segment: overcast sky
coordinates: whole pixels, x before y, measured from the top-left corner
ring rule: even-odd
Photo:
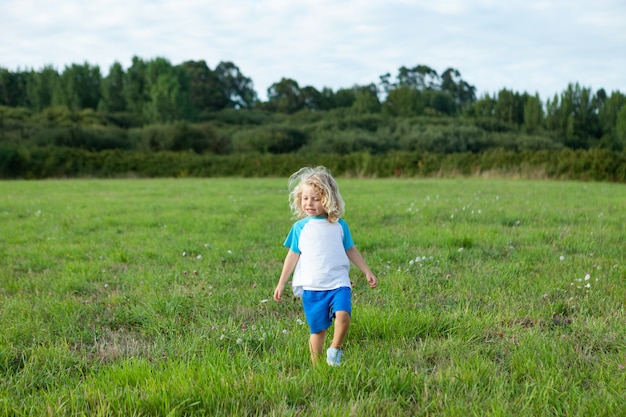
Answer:
[[[147,60],[162,56],[175,65],[188,60],[204,60],[212,70],[221,61],[232,61],[253,83],[259,97],[265,101],[267,88],[284,77],[294,79],[300,85],[334,89],[377,83],[381,74],[390,73],[394,79],[400,66],[428,65],[440,74],[448,67],[458,68],[463,79],[476,87],[478,95],[495,93],[503,88],[540,95],[543,101],[563,91],[571,81],[586,87],[626,93],[626,0],[246,0],[1,0],[0,5],[0,66],[9,70],[26,69],[40,70],[44,65],[53,65],[60,73],[66,65],[87,63],[99,66],[103,75],[108,74],[110,66],[117,60],[127,70],[134,55]]]

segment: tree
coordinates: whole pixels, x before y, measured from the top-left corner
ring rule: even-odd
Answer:
[[[214,70],[221,84],[229,103],[228,107],[239,108],[253,108],[257,100],[257,96],[254,90],[252,80],[241,73],[238,67],[231,62],[220,62]]]
[[[626,149],[626,106],[625,104],[617,114],[616,127],[616,135],[617,149],[624,150]]]
[[[495,106],[495,115],[496,119],[502,122],[520,126],[523,122],[524,118],[523,111],[524,109],[522,97],[518,93],[505,89],[499,91]]]
[[[31,82],[28,83],[27,88],[28,94],[32,107],[36,111],[42,111],[52,105],[53,92],[60,81],[60,77],[56,69],[51,66],[46,66],[39,72],[31,72]]]
[[[59,84],[57,83],[58,88],[55,90],[56,96],[56,101],[53,94],[53,100],[56,104],[65,106],[74,111],[78,111],[89,108],[96,110],[101,97],[101,87],[102,77],[98,66],[92,66],[86,62],[82,65],[74,64],[66,67],[61,75]]]
[[[481,98],[474,102],[472,106],[468,111],[471,115],[477,118],[488,118],[495,117],[495,111],[496,99],[491,97],[486,92]]]
[[[465,108],[473,103],[476,98],[475,94],[476,90],[475,87],[463,80],[459,71],[453,68],[448,68],[441,74],[441,90],[449,92],[459,105],[463,108]]]
[[[271,110],[286,113],[294,113],[304,108],[304,101],[298,84],[295,80],[283,78],[279,82],[271,85],[268,89],[268,105]]]
[[[123,68],[119,62],[114,62],[110,68],[108,76],[103,79],[102,86],[102,100],[99,109],[114,113],[126,111],[127,107],[126,102],[126,98],[124,95],[124,85],[125,73]]]
[[[183,119],[182,115],[186,108],[186,104],[184,100],[184,95],[179,76],[169,61],[164,58],[157,58],[148,62],[146,66],[146,88],[149,99],[144,107],[144,117],[152,123],[169,122]]]
[[[524,93],[523,98],[524,98],[523,111],[523,124],[527,132],[535,132],[540,129],[543,124],[544,118],[543,108],[542,103],[538,94],[535,94],[535,96],[530,96]]]
[[[218,111],[227,107],[229,103],[229,99],[226,95],[226,88],[221,83],[216,73],[209,68],[204,60],[199,61],[187,61],[182,64],[181,68],[185,73],[187,77],[189,87],[187,92],[188,98],[192,113],[195,116],[204,112]]]
[[[425,107],[421,92],[409,86],[398,86],[390,91],[388,94],[383,107],[385,113],[398,117],[408,117],[418,115],[423,113]]]
[[[131,65],[126,72],[123,83],[124,92],[124,96],[126,100],[127,108],[137,121],[142,121],[144,111],[143,109],[148,99],[148,94],[146,86],[146,63],[140,58],[134,55]]]
[[[321,110],[325,110],[329,109],[329,104],[326,97],[315,88],[311,86],[305,86],[300,91],[304,108],[314,111]]]
[[[24,71],[11,72],[5,68],[0,68],[0,105],[4,105],[14,107],[30,107],[30,103],[28,102],[27,87],[30,77],[31,79],[30,72]]]
[[[422,93],[424,98],[423,99],[426,106],[425,112],[434,110],[435,114],[439,114],[452,115],[456,114],[458,106],[456,102],[450,93],[446,92],[427,89]]]
[[[602,137],[600,145],[605,148],[621,150],[625,143],[619,139],[617,132],[617,125],[618,115],[622,109],[626,107],[626,96],[618,91],[613,92],[610,96],[606,97],[606,93],[601,89],[597,94],[599,97],[597,101],[599,103],[598,120],[602,133]]]
[[[344,108],[352,106],[356,99],[356,92],[354,88],[340,88],[334,95],[334,108]]]
[[[357,114],[361,114],[378,113],[381,109],[381,105],[378,98],[378,92],[376,86],[373,84],[361,87],[355,87],[356,91],[356,97],[355,101],[352,106],[352,108]]]
[[[426,90],[439,89],[440,78],[435,70],[425,65],[419,65],[413,68],[408,68],[403,66],[398,70],[397,82],[396,86],[403,87],[407,87],[421,91]]]
[[[598,102],[591,93],[590,88],[582,88],[578,83],[574,84],[569,83],[568,88],[561,93],[560,98],[556,95],[552,101],[548,100],[546,107],[547,112],[546,121],[546,125],[548,129],[555,133],[557,137],[563,145],[575,149],[581,148],[585,149],[590,147],[596,145],[601,136],[601,130],[598,115]]]

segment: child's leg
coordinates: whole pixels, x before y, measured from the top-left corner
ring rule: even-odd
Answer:
[[[310,336],[310,340],[309,344],[312,363],[316,364],[322,354],[325,336],[326,334],[326,329],[317,333],[312,333]]]
[[[344,340],[347,334],[350,324],[351,318],[350,314],[346,311],[336,311],[335,314],[334,330],[333,339],[331,343],[331,346],[338,349],[341,349]]]

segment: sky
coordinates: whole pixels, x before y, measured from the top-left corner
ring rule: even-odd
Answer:
[[[0,67],[13,71],[28,69],[40,70],[50,64],[60,72],[67,66],[86,63],[99,66],[103,75],[108,74],[111,65],[117,61],[127,70],[134,55],[148,61],[161,56],[176,65],[189,60],[204,60],[212,70],[221,62],[233,62],[245,76],[250,77],[261,100],[267,100],[267,88],[284,78],[295,80],[300,87],[312,86],[319,90],[327,87],[334,90],[379,82],[379,76],[389,73],[394,81],[400,67],[429,66],[441,75],[448,67],[458,69],[463,80],[476,87],[477,96],[497,94],[503,88],[522,93],[538,94],[543,101],[564,91],[571,82],[595,91],[603,87],[608,94],[617,90],[626,94],[626,0],[237,0],[1,0],[0,5]]]

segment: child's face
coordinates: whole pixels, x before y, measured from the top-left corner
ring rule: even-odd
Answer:
[[[316,189],[310,185],[304,184],[301,189],[302,190],[301,199],[301,208],[304,213],[308,216],[325,216],[326,214],[323,204],[322,197]]]

